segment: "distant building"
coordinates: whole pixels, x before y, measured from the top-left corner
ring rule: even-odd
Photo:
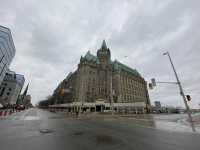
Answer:
[[[152,112],[157,113],[165,113],[166,111],[165,107],[163,107],[161,106],[161,102],[159,101],[154,101],[154,105],[156,105],[151,107],[152,109],[151,108]]]
[[[29,108],[32,107],[31,99],[31,95],[25,95],[22,101],[22,96],[23,97],[21,94],[19,99],[21,100],[19,103],[21,105],[25,106],[25,108]]]
[[[161,102],[159,101],[155,101],[154,103],[156,108],[161,108]]]
[[[12,104],[10,105],[16,104],[18,97],[24,84],[25,80],[24,76],[19,74],[14,73],[16,72],[11,71],[7,71],[7,73],[6,73],[2,83],[1,82],[0,89],[0,101],[3,105]]]
[[[101,47],[97,52],[97,56],[93,55],[88,51],[85,56],[80,58],[80,62],[78,65],[78,69],[74,72],[69,74],[59,85],[54,92],[53,96],[56,104],[66,103],[71,107],[80,105],[87,110],[91,110],[102,111],[110,109],[112,101],[116,111],[120,111],[124,109],[132,111],[140,111],[144,112],[150,109],[150,103],[149,96],[147,88],[147,84],[143,77],[140,75],[136,69],[133,69],[121,63],[117,60],[113,61],[111,59],[111,53],[104,40]]]
[[[5,74],[7,71],[14,56],[16,51],[15,48],[11,33],[10,29],[6,28],[7,27],[0,26],[0,85],[3,80],[5,75]]]

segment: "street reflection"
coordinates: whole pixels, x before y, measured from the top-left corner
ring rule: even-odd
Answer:
[[[116,123],[120,124],[124,124],[125,126],[134,127],[135,125],[138,126],[151,128],[168,131],[173,132],[191,132],[189,133],[195,132],[200,133],[200,126],[195,124],[197,119],[192,122],[193,123],[188,122],[186,114],[131,114],[123,115],[115,114],[114,116],[110,115],[99,115],[99,117],[96,115],[94,119],[102,120],[112,122],[114,123],[116,120]],[[199,120],[200,114],[199,115],[199,116],[195,118],[198,118]],[[84,115],[82,115],[82,118],[84,118]]]

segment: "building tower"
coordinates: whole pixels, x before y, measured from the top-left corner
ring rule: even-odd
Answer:
[[[104,39],[100,49],[97,52],[97,56],[99,61],[98,72],[98,99],[104,100],[106,102],[110,102],[110,92],[112,76],[111,54],[109,48],[107,48],[105,40]]]
[[[101,47],[97,52],[97,56],[100,62],[101,67],[103,67],[103,68],[109,65],[109,64],[111,57],[110,51],[109,48],[108,49],[105,41],[104,39]]]

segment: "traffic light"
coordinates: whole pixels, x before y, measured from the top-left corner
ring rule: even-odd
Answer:
[[[186,95],[187,100],[190,101],[191,99],[190,95]]]
[[[153,89],[153,87],[152,83],[149,83],[149,89]]]

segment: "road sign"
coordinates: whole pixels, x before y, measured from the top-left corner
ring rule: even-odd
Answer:
[[[153,89],[153,87],[152,83],[149,83],[149,89]]]

